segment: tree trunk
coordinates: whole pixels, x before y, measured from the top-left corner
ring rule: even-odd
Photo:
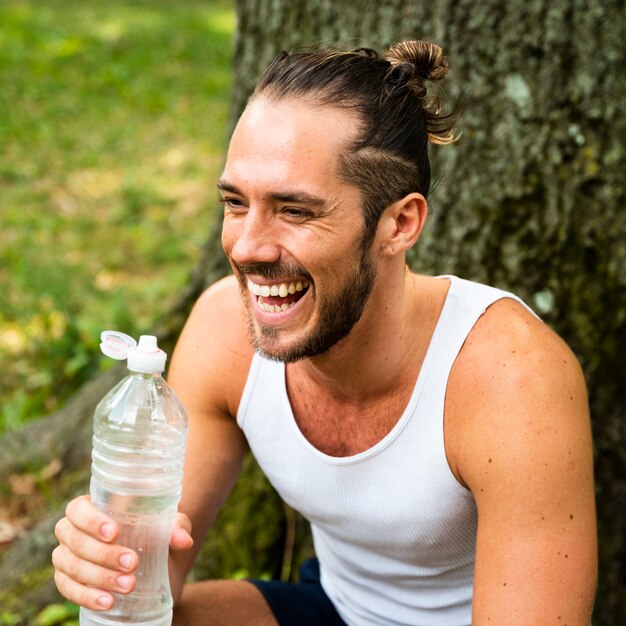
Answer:
[[[626,613],[625,583],[626,489],[626,404],[624,395],[626,338],[626,219],[622,164],[626,155],[626,122],[621,110],[626,99],[624,44],[626,37],[626,8],[622,0],[532,0],[505,4],[497,0],[406,1],[290,2],[273,0],[239,0],[241,21],[237,40],[234,109],[240,111],[254,78],[279,50],[310,44],[344,42],[351,47],[385,45],[401,39],[424,38],[441,44],[453,68],[445,91],[461,104],[463,137],[456,146],[432,150],[440,180],[430,199],[432,215],[411,259],[414,269],[428,273],[452,273],[514,291],[524,298],[571,345],[583,365],[589,388],[595,445],[600,547],[600,582],[594,624],[618,624]]]
[[[626,141],[626,123],[619,110],[626,99],[624,49],[626,22],[624,3],[619,0],[531,0],[508,3],[492,0],[414,1],[238,0],[239,25],[236,40],[232,123],[240,113],[257,76],[278,51],[311,44],[343,42],[349,47],[370,46],[377,48],[401,39],[424,38],[442,45],[452,67],[445,91],[461,104],[463,137],[456,146],[432,150],[439,182],[430,198],[431,218],[410,260],[415,269],[428,273],[453,273],[511,290],[523,297],[572,347],[582,362],[589,386],[595,444],[600,546],[600,582],[594,624],[617,624],[626,612],[623,590],[626,569],[625,530],[626,484],[624,361],[626,350],[626,219],[622,171]],[[211,535],[196,575],[232,573],[233,568],[244,568],[255,575],[263,571],[290,577],[290,564],[303,540],[302,522],[280,506],[267,485],[249,460],[245,477],[220,518],[220,527]],[[219,223],[215,224],[187,290],[164,320],[161,334],[173,343],[193,302],[205,287],[228,270],[219,245]],[[83,427],[101,390],[96,382],[79,393],[84,411],[73,427],[84,431],[74,444],[87,454],[90,446]],[[5,564],[19,561],[8,553],[0,566],[0,589],[11,579]],[[73,403],[54,418],[59,423],[72,414]],[[49,561],[49,553],[40,548],[41,563]],[[10,471],[24,471],[15,463]],[[258,515],[260,502],[267,507]],[[6,436],[0,444],[6,450]]]

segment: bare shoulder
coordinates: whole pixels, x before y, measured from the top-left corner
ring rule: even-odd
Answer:
[[[540,623],[548,615],[575,624],[589,623],[596,581],[597,556],[591,431],[585,383],[581,369],[569,347],[550,329],[514,300],[508,299],[495,302],[475,324],[452,369],[446,400],[445,437],[449,464],[457,479],[472,491],[478,510],[478,523],[472,623]]]
[[[244,387],[253,353],[253,349],[248,338],[247,323],[236,279],[230,275],[210,286],[200,297],[193,308],[180,336],[173,356],[168,378],[175,390],[189,397],[188,402],[202,404],[198,408],[202,409],[209,401],[226,413],[234,416]]]
[[[590,443],[588,406],[584,377],[575,355],[559,336],[518,302],[507,298],[498,301],[489,307],[473,328],[455,363],[451,374],[446,407],[446,419],[450,418],[450,433],[454,449],[448,452],[461,463],[471,461],[471,454],[489,453],[487,457],[493,459],[499,447],[505,446],[507,455],[514,454],[517,448],[533,439],[533,450],[553,443],[563,445],[563,434],[571,444]]]

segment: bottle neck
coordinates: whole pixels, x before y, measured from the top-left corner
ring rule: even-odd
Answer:
[[[135,377],[138,377],[144,380],[149,380],[151,379],[156,380],[161,378],[163,374],[159,373],[150,373],[138,372],[131,370],[129,370],[129,374]]]

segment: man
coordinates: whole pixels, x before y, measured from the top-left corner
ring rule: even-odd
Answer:
[[[407,270],[404,253],[416,242],[425,223],[430,179],[427,142],[450,143],[453,121],[426,92],[425,81],[442,79],[447,65],[439,47],[422,41],[395,44],[383,59],[371,51],[281,54],[263,75],[233,135],[219,187],[224,205],[223,246],[235,272],[203,294],[185,326],[172,360],[168,378],[191,415],[181,513],[171,539],[171,584],[177,604],[176,624],[438,624],[588,624],[595,590],[596,540],[590,430],[583,376],[570,350],[513,295],[453,277],[423,277]],[[182,586],[202,540],[233,485],[248,444],[281,496],[311,521],[319,565],[312,563],[306,584],[287,585],[247,581],[212,581]],[[133,589],[137,554],[114,543],[118,528],[83,497],[72,502],[56,528],[60,544],[53,556],[58,587],[69,599],[94,609],[111,607],[111,592],[126,593]]]

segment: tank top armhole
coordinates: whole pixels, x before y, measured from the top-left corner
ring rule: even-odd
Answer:
[[[239,427],[243,430],[245,421],[248,413],[250,402],[258,376],[261,362],[261,358],[259,354],[255,352],[252,359],[249,371],[239,405],[237,412],[236,420]]]

